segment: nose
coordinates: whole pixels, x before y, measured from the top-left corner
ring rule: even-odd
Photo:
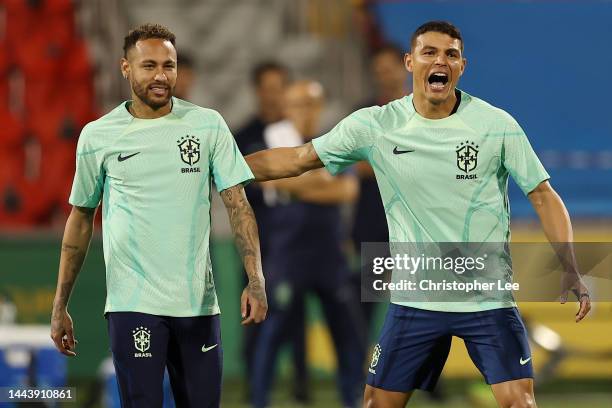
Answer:
[[[436,58],[435,63],[437,65],[447,65],[447,57],[445,53],[439,53]]]
[[[167,81],[167,77],[163,69],[157,71],[154,78],[156,81],[160,81],[163,82]]]

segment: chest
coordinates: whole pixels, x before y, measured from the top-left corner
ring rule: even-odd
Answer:
[[[500,168],[502,151],[502,138],[491,137],[486,133],[479,133],[465,126],[455,126],[451,127],[439,126],[413,125],[395,129],[384,134],[376,143],[373,153],[373,159],[385,173],[405,183],[441,183],[451,188],[462,188],[464,183],[473,184],[498,172]]]
[[[203,179],[207,180],[209,175],[210,135],[205,132],[198,132],[186,127],[161,127],[140,130],[126,133],[119,138],[116,143],[105,152],[104,166],[107,176],[112,178],[117,184],[135,189],[157,189],[170,191],[181,185],[199,185]]]

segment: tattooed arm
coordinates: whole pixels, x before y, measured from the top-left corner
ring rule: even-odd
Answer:
[[[51,320],[51,336],[57,349],[62,353],[68,356],[76,356],[74,351],[76,341],[74,337],[72,319],[67,310],[68,301],[76,279],[87,253],[93,230],[94,208],[74,207],[67,221],[62,242],[58,279]]]
[[[242,185],[237,185],[224,190],[220,194],[227,210],[236,245],[248,277],[249,282],[241,297],[241,312],[243,320],[242,324],[259,323],[265,319],[267,311],[267,302],[265,290],[265,282],[262,271],[258,233],[256,221],[252,208],[248,202]]]

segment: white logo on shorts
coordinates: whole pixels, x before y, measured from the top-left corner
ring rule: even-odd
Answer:
[[[138,353],[134,353],[134,357],[140,358],[145,357],[152,357],[151,353],[146,352],[150,347],[150,340],[151,334],[150,330],[145,327],[140,326],[142,327],[138,327],[132,331],[134,339],[134,345]]]
[[[211,346],[207,347],[206,346],[205,344],[203,345],[201,350],[205,353],[215,348],[216,346],[217,348],[218,343]]]
[[[519,362],[520,362],[520,365],[524,365],[531,360],[531,357],[527,358],[528,359],[523,359],[521,355]]]
[[[379,344],[376,344],[373,351],[372,358],[368,371],[373,374],[376,374],[376,371],[374,369],[378,363],[381,353],[382,350]]]

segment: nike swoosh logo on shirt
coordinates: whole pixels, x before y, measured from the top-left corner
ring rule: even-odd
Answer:
[[[121,155],[121,152],[118,157],[118,161],[121,162],[126,160],[140,153],[141,152],[137,152],[130,155],[124,156]]]
[[[524,365],[531,360],[531,357],[527,358],[528,359],[523,360],[522,356],[520,359],[520,364],[523,365]]]
[[[215,348],[219,344],[215,344],[213,345],[208,347],[207,348],[205,344],[202,347],[202,352],[204,352],[204,353],[209,351]]]
[[[393,153],[397,155],[412,152],[416,151],[414,150],[399,150],[397,146],[393,148]]]

